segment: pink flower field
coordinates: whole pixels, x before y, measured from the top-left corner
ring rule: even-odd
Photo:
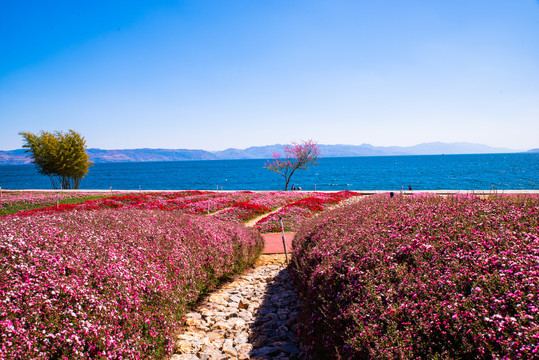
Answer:
[[[309,196],[309,193],[289,192],[260,192],[253,195],[245,201],[236,202],[229,207],[215,214],[215,217],[223,220],[239,222],[242,223],[250,220],[256,217],[270,212],[276,208],[295,201]]]
[[[0,359],[119,359],[166,358],[172,351],[174,334],[181,326],[183,313],[203,295],[216,287],[221,280],[250,266],[260,254],[264,246],[260,232],[280,232],[279,215],[288,231],[297,231],[290,270],[304,306],[299,336],[305,348],[323,359],[518,359],[539,358],[539,196],[527,195],[476,196],[463,194],[444,197],[422,192],[409,196],[382,194],[350,200],[354,203],[331,208],[358,193],[181,191],[114,195],[83,193],[38,193],[2,194],[0,227]],[[240,223],[265,215],[251,230]]]
[[[517,359],[539,358],[539,198],[535,196],[500,196],[483,199],[468,195],[458,195],[445,198],[426,194],[408,197],[396,196],[392,199],[385,194],[366,198],[355,204],[332,210],[308,221],[296,234],[291,271],[304,305],[302,340],[307,347],[326,359]]]
[[[303,193],[307,195],[287,204],[277,212],[269,215],[259,220],[255,226],[261,233],[277,232],[281,231],[281,226],[279,222],[279,217],[282,217],[283,225],[286,231],[296,231],[304,221],[310,218],[324,210],[340,202],[353,196],[358,196],[358,193],[347,191],[332,193]]]
[[[36,214],[47,213],[45,214],[77,210],[98,210],[114,208],[129,208],[150,209],[175,210],[187,213],[201,213],[205,210],[210,209],[210,205],[205,203],[210,203],[217,209],[228,206],[234,202],[234,197],[242,197],[239,193],[235,195],[211,192],[191,191],[184,191],[180,192],[165,192],[133,194],[105,195],[94,194],[93,198],[89,199],[82,198],[78,201],[70,203],[60,203],[60,205],[45,206],[37,207],[31,210],[16,212],[15,215],[20,216],[32,216]]]
[[[95,211],[72,211],[21,217],[15,216],[0,218],[0,252],[2,259],[0,274],[0,359],[62,359],[85,358],[114,359],[162,358],[171,353],[173,343],[173,332],[179,328],[186,307],[214,287],[220,279],[247,267],[260,255],[264,243],[259,233],[239,225],[207,217],[187,215],[172,211],[120,208]]]
[[[342,198],[342,194],[334,196],[297,192],[214,192],[184,191],[112,195],[84,193],[19,193],[3,197],[3,204],[14,204],[0,220],[0,252],[3,260],[0,273],[0,358],[26,359],[117,358],[159,358],[171,353],[173,342],[173,332],[179,328],[184,311],[203,294],[210,291],[221,279],[250,266],[262,251],[263,241],[258,231],[250,230],[235,222],[243,222],[289,203],[300,205],[309,212],[305,217],[310,216]],[[189,214],[213,215],[204,217]]]
[[[115,208],[157,209],[178,211],[188,214],[209,214],[229,208],[238,208],[239,214],[234,214],[234,209],[227,211],[233,219],[242,221],[250,219],[248,214],[242,214],[242,209],[246,206],[236,206],[236,204],[249,203],[253,206],[264,208],[266,212],[294,201],[307,197],[309,193],[295,192],[252,192],[248,191],[228,192],[194,191],[183,191],[179,192],[161,192],[115,195],[95,193],[51,193],[47,194],[27,192],[14,194],[5,198],[1,204],[5,204],[3,216],[15,215],[20,216],[32,216],[43,213],[47,214],[61,212],[77,210],[97,210]],[[260,213],[255,211],[252,215],[254,216]]]
[[[26,211],[38,208],[48,207],[58,204],[74,203],[83,202],[88,200],[99,199],[108,196],[107,194],[103,195],[103,194],[80,192],[64,192],[60,191],[56,192],[40,192],[36,191],[32,192],[28,192],[2,191],[0,198],[0,216],[13,213]]]
[[[264,206],[258,205],[251,202],[236,202],[233,206],[218,213],[213,216],[220,219],[228,221],[232,221],[240,223],[244,222],[257,216],[271,211],[271,208]]]

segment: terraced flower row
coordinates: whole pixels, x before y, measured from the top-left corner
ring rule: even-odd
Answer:
[[[248,201],[242,201],[234,203],[231,207],[224,210],[214,215],[214,216],[223,220],[241,222],[245,222],[263,214],[270,212],[276,208],[295,201],[309,196],[309,193],[293,192],[269,192],[265,193],[260,193],[255,197]]]
[[[54,205],[18,212],[10,216],[32,216],[38,214],[46,214],[77,210],[92,210],[126,208],[151,209],[178,211],[189,214],[211,214],[217,212],[216,217],[222,219],[243,222],[283,205],[307,197],[309,193],[295,192],[251,192],[247,191],[235,192],[217,192],[183,191],[181,192],[165,192],[121,195],[104,197],[83,202],[85,198],[81,197],[78,203]]]
[[[27,192],[1,191],[0,202],[0,216],[23,211],[22,212],[38,208],[48,207],[58,204],[75,203],[98,199],[108,196],[108,194],[102,194],[79,192]]]
[[[300,193],[273,192],[265,193],[256,193],[247,191],[235,192],[224,192],[181,191],[183,192],[165,192],[118,195],[97,195],[93,193],[80,193],[50,194],[44,195],[33,193],[21,193],[10,197],[10,203],[23,204],[30,203],[35,204],[30,211],[22,207],[22,211],[17,212],[16,216],[27,216],[39,213],[51,213],[82,209],[93,210],[112,208],[138,208],[151,209],[174,210],[195,214],[209,214],[233,206],[237,203],[249,201],[257,205],[273,208],[288,202],[296,200],[307,195]],[[61,200],[69,199],[78,199],[78,203],[65,204],[61,202],[57,207],[57,196],[61,197]],[[88,201],[89,196],[95,196]]]
[[[109,196],[88,201],[83,201],[76,203],[38,208],[28,211],[24,211],[14,214],[18,216],[31,216],[40,213],[52,213],[76,210],[95,210],[115,208],[138,208],[151,209],[174,210],[181,210],[187,213],[200,213],[202,210],[197,209],[198,204],[216,198],[222,197],[226,198],[225,194],[220,194],[212,192],[188,191],[182,192],[166,192],[154,193],[132,194]],[[221,206],[227,206],[226,204]]]
[[[292,266],[293,277],[306,307],[302,337],[305,344],[326,358],[338,359],[359,358],[394,359],[398,358],[447,359],[494,358],[539,358],[539,198],[506,196],[484,199],[463,195],[445,198],[429,195],[390,198],[385,195],[366,198],[354,204],[327,212],[309,221],[295,236]]]
[[[0,269],[0,359],[96,358],[111,359],[161,358],[170,353],[173,343],[172,332],[178,329],[182,314],[187,305],[214,286],[220,278],[241,270],[259,255],[263,247],[263,241],[257,232],[236,224],[224,222],[208,217],[190,216],[171,211],[127,209],[67,212],[29,217],[12,217],[0,219],[0,254],[3,260]]]
[[[307,193],[308,196],[286,205],[278,211],[263,218],[256,223],[255,227],[262,233],[277,232],[281,231],[281,227],[279,221],[279,217],[281,217],[286,231],[297,231],[303,222],[324,210],[340,202],[353,196],[358,196],[358,193],[347,191],[332,193]]]

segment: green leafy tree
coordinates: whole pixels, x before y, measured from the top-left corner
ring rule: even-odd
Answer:
[[[89,157],[86,151],[86,144],[84,138],[78,133],[70,129],[67,133],[58,132],[52,133],[43,131],[38,135],[28,132],[22,132],[18,133],[26,140],[22,148],[27,148],[26,152],[31,153],[34,163],[40,174],[46,175],[51,179],[54,189],[78,189],[82,179],[88,172],[89,167],[94,164],[89,161]]]
[[[273,153],[272,160],[265,164],[264,168],[282,175],[285,179],[285,191],[288,190],[288,186],[291,178],[295,171],[298,170],[308,169],[310,165],[316,165],[320,151],[316,142],[312,140],[307,140],[300,143],[292,142],[292,145],[285,145],[285,153],[283,157],[280,153]]]

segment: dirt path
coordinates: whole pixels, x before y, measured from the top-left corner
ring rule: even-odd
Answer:
[[[233,208],[231,207],[228,207],[221,209],[214,212],[208,213],[207,216],[213,216],[220,213],[224,211]]]
[[[257,217],[254,218],[245,223],[245,226],[249,227],[253,227],[258,221],[265,217],[275,213],[277,212],[285,206],[282,206],[268,213],[266,213]]]

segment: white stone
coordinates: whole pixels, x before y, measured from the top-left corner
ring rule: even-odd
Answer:
[[[179,354],[172,355],[168,360],[235,360],[245,360],[250,359],[250,354],[264,353],[274,348],[271,353],[279,359],[280,354],[289,353],[291,349],[298,349],[297,344],[293,342],[295,337],[291,332],[285,331],[287,324],[295,323],[300,310],[299,301],[288,276],[281,276],[274,282],[276,276],[283,269],[283,265],[268,265],[258,267],[248,271],[236,280],[224,286],[218,291],[210,295],[198,309],[185,315],[185,322],[188,327],[187,331],[179,335],[176,344]],[[277,333],[284,335],[284,338],[275,339]]]

